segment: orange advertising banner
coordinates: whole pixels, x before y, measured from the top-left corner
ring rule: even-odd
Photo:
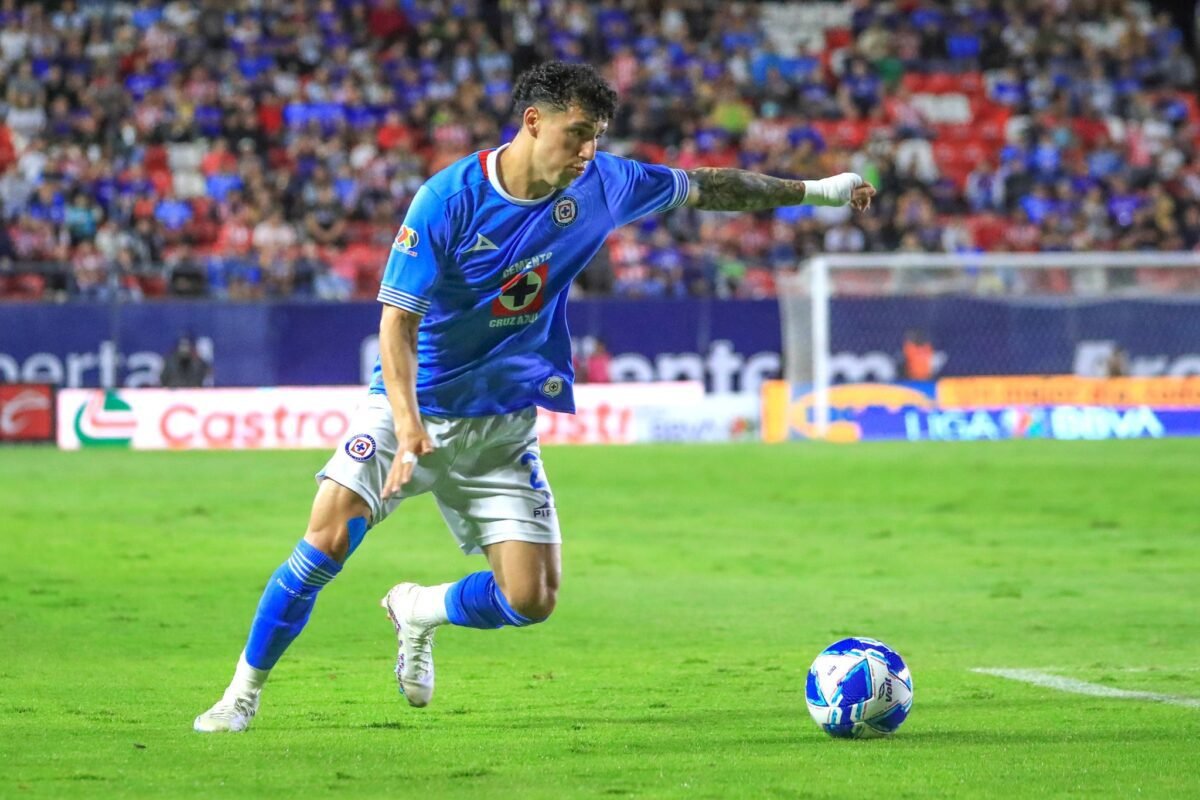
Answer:
[[[1162,409],[1200,409],[1200,376],[1182,377],[1139,377],[1091,378],[1068,375],[1055,376],[1010,376],[955,378],[945,378],[935,382],[936,405],[942,409],[969,409],[1060,405],[1126,407],[1146,406]]]

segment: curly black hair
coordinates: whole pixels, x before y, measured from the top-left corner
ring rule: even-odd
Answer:
[[[616,110],[617,94],[591,65],[549,61],[528,69],[516,80],[512,93],[515,110],[521,111],[531,105],[545,105],[564,112],[570,105],[576,105],[590,116],[598,119],[611,120]]]

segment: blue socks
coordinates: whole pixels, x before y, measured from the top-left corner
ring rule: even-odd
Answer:
[[[259,602],[244,651],[246,665],[258,670],[270,670],[305,626],[312,612],[318,592],[341,571],[343,565],[302,539],[289,558],[271,577]],[[496,583],[493,571],[482,571],[467,576],[450,586],[445,596],[445,610],[451,624],[473,628],[492,629],[508,626],[527,626],[544,621],[525,617],[512,608]],[[347,559],[361,543],[368,529],[365,518],[354,518],[347,523],[350,542]]]
[[[289,558],[272,576],[260,600],[245,649],[245,660],[252,668],[270,670],[308,622],[318,591],[341,571],[342,565],[302,539]],[[352,534],[352,546],[358,545]]]
[[[448,589],[445,601],[446,612],[452,624],[474,628],[493,629],[505,626],[526,626],[542,621],[527,618],[513,610],[495,582],[493,571],[481,571],[464,577]]]

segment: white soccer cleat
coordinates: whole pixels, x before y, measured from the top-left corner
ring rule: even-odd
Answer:
[[[399,647],[395,671],[400,690],[412,707],[424,707],[430,702],[434,689],[434,668],[432,656],[433,636],[437,625],[427,625],[414,622],[414,606],[422,587],[414,583],[402,583],[393,587],[379,603],[386,610],[396,630]]]
[[[194,720],[194,730],[202,733],[227,732],[234,733],[246,731],[256,713],[259,702],[259,694],[241,695],[228,692],[214,706]]]

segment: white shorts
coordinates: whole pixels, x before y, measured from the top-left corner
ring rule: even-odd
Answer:
[[[542,465],[536,431],[536,408],[496,416],[451,419],[421,415],[436,451],[419,459],[412,477],[399,494],[383,501],[380,493],[397,451],[392,410],[386,396],[372,393],[354,413],[348,434],[316,477],[318,482],[327,477],[355,492],[370,506],[373,526],[384,520],[404,499],[432,491],[445,521],[465,554],[481,553],[485,545],[512,540],[554,544],[562,542],[552,493]]]

